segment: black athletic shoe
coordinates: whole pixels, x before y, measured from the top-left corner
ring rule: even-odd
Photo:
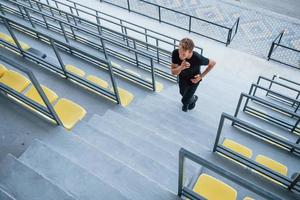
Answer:
[[[196,95],[194,95],[194,99],[192,103],[190,105],[189,103],[188,109],[190,110],[194,109],[195,106],[198,99],[198,96]]]
[[[187,112],[188,110],[188,105],[183,105],[182,107],[182,111]]]

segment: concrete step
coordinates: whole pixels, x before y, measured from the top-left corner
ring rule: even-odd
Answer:
[[[145,200],[162,199],[170,200],[179,199],[175,194],[164,189],[155,182],[147,178],[133,169],[125,165],[121,162],[102,152],[97,149],[73,134],[64,134],[58,133],[52,135],[52,136],[43,140],[46,145],[70,160],[74,163],[85,169],[99,178],[104,182],[119,190],[124,195],[128,198],[136,200],[145,199]]]
[[[120,128],[127,130],[131,130],[128,132],[137,136],[145,140],[153,145],[161,148],[173,155],[173,156],[178,157],[178,153],[181,146],[163,135],[161,135],[155,132],[150,129],[146,128],[141,124],[124,116],[121,114],[112,110],[107,110],[103,116],[103,120],[108,121],[113,121],[118,123],[114,123],[114,126]]]
[[[111,126],[107,124],[101,124],[98,129],[93,131],[90,127],[86,127],[86,128],[76,132],[76,134],[83,140],[92,145],[100,151],[107,155],[112,157],[117,160],[132,168],[143,175],[152,180],[171,191],[176,192],[177,188],[177,174],[174,167],[173,171],[156,161],[160,159],[152,159],[136,150],[132,147],[121,142],[108,135],[112,134],[113,136],[114,132],[107,127]],[[95,123],[89,124],[93,127],[95,127],[97,123],[100,123],[100,120],[95,120],[94,115],[92,118]],[[147,153],[152,154],[151,149]],[[172,161],[168,157],[170,164]]]
[[[0,199],[3,200],[16,200],[13,196],[6,191],[5,190],[3,187],[2,189],[0,184]]]
[[[90,127],[93,127],[99,131],[109,136],[110,136],[124,144],[131,147],[145,156],[157,161],[159,163],[175,173],[177,172],[177,159],[178,155],[174,155],[167,152],[158,145],[154,145],[143,138],[139,137],[132,133],[136,131],[135,129],[129,129],[125,127],[121,127],[118,125],[118,121],[107,118],[105,113],[105,116],[94,115],[89,122]],[[84,128],[88,130],[88,127]],[[177,153],[178,154],[178,150]]]
[[[57,185],[64,190],[72,194],[76,199],[81,200],[108,199],[128,199],[123,195],[116,189],[108,185],[92,174],[88,172],[79,166],[73,163],[65,157],[54,151],[38,140],[35,140],[29,147],[26,152],[18,159]]]
[[[8,193],[15,197],[15,199],[22,200],[41,200],[39,199],[48,200],[55,200],[59,199],[66,200],[71,200],[75,199],[69,194],[64,191],[60,188],[49,181],[29,167],[25,165],[18,160],[14,157],[9,154],[6,158],[2,160],[1,164],[0,173],[0,185],[2,185]]]
[[[197,153],[203,151],[210,151],[214,140],[212,136],[208,137],[201,137],[202,131],[200,130],[194,129],[190,131],[185,130],[184,132],[175,131],[173,127],[172,129],[172,125],[168,125],[165,123],[165,119],[167,120],[168,116],[167,114],[163,116],[158,117],[155,110],[151,113],[147,113],[142,114],[137,108],[132,108],[128,109],[119,109],[115,111],[121,114],[131,120],[143,125],[146,128],[151,130],[168,139],[193,152]],[[194,132],[201,133],[197,136],[191,137],[190,135],[191,131],[195,136]],[[160,118],[160,121],[156,119],[154,118]],[[179,127],[184,125],[178,124]],[[138,108],[141,109],[143,108]]]

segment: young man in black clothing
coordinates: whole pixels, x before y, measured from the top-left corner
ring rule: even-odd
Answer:
[[[216,62],[201,55],[193,50],[194,48],[194,44],[192,40],[188,38],[185,38],[180,41],[179,49],[175,49],[172,53],[172,61],[171,70],[173,75],[179,75],[179,87],[180,93],[182,97],[181,101],[183,105],[182,109],[185,113],[187,110],[191,110],[195,107],[197,99],[198,99],[197,95],[194,95],[198,86],[200,82],[214,66]],[[202,74],[200,69],[202,65],[203,65],[207,66]]]

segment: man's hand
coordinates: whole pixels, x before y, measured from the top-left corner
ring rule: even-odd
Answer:
[[[190,63],[185,60],[183,62],[182,60],[181,66],[180,66],[182,70],[186,69],[190,67]]]
[[[196,74],[198,75],[195,75],[193,79],[190,79],[192,83],[196,84],[197,83],[202,80],[202,76],[200,74]]]

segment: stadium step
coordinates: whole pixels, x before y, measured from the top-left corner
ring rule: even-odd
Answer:
[[[78,200],[93,200],[101,198],[106,199],[113,199],[117,200],[122,199],[128,199],[119,192],[119,191],[109,186],[98,178],[72,162],[58,153],[49,148],[44,144],[41,141],[35,140],[29,147],[19,160],[29,166],[41,175],[57,185],[57,186],[70,193]]]
[[[52,183],[36,172],[29,167],[25,165],[14,157],[12,155],[8,154],[6,158],[3,159],[1,163],[0,174],[0,185],[5,188],[8,193],[12,195],[18,200],[38,200],[42,199],[47,200],[55,200],[60,199],[71,200],[75,199],[70,195],[72,194],[67,193],[57,186]]]
[[[56,133],[47,138],[42,141],[47,146],[86,170],[90,173],[95,175],[107,184],[117,189],[125,196],[130,199],[146,199],[144,200],[163,199],[169,200],[180,199],[175,194],[162,188],[158,183],[147,178],[142,174],[111,156],[101,151],[94,146],[84,141],[74,134]]]

